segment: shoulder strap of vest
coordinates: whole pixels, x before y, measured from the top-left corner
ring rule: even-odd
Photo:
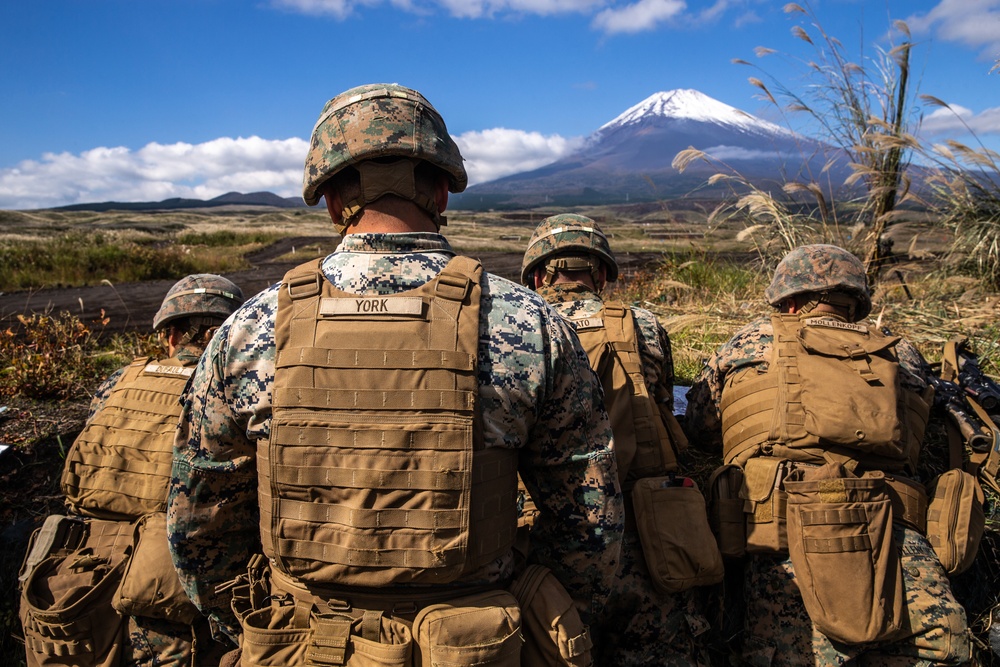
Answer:
[[[478,283],[483,270],[479,261],[466,256],[456,255],[449,262],[439,275],[437,284],[435,288],[435,296],[452,301],[464,301],[471,291],[473,285]]]
[[[318,295],[321,290],[322,282],[324,278],[321,268],[323,258],[319,258],[297,266],[286,273],[282,281],[286,287],[292,300],[303,299]]]

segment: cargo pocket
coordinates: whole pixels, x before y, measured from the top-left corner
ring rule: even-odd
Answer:
[[[588,627],[584,624],[572,599],[565,589],[548,568],[540,565],[529,565],[511,585],[510,592],[517,599],[521,612],[524,641],[521,658],[523,667],[547,667],[553,665],[564,665],[570,667],[589,667],[592,663],[592,642]]]
[[[756,554],[785,554],[788,550],[786,530],[786,509],[787,497],[781,483],[788,467],[788,461],[777,457],[762,456],[749,459],[744,466],[744,481],[740,495],[745,500],[744,510],[746,514],[746,552]]]
[[[668,594],[683,591],[695,586],[716,584],[722,581],[724,573],[722,559],[718,546],[709,526],[705,500],[692,479],[681,477],[656,477],[637,480],[633,489],[632,497],[637,527],[644,555],[653,585],[661,593]]]
[[[118,664],[125,626],[124,619],[111,605],[111,599],[122,577],[124,563],[120,561],[111,566],[111,559],[95,556],[88,548],[68,555],[46,558],[35,566],[26,580],[22,591],[20,615],[24,632],[28,666],[72,665],[78,667],[104,667]]]
[[[930,486],[930,500],[927,513],[926,536],[948,575],[960,574],[970,567],[978,552],[979,544],[985,530],[984,495],[977,478],[959,469],[952,469],[938,476]]]
[[[507,591],[491,591],[454,600],[448,603],[428,606],[418,613],[413,622],[413,636],[417,646],[418,659],[413,663],[422,667],[465,667],[469,665],[504,667],[519,667],[522,641],[520,611],[516,599]]]
[[[858,478],[837,462],[816,468],[795,470],[785,479],[784,486],[788,496],[788,546],[797,581],[806,609],[817,628],[833,640],[853,644],[888,640],[898,633],[903,622],[902,572],[892,533],[892,513],[884,476],[881,472],[869,472]]]
[[[140,518],[135,527],[132,556],[129,560],[120,586],[113,600],[114,607],[123,614],[162,619],[190,626],[200,614],[185,592],[173,564],[168,545],[165,513],[153,513]]]

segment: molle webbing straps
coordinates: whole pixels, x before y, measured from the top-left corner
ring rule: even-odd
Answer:
[[[863,325],[826,318],[800,318],[795,315],[772,315],[773,337],[771,356],[765,373],[754,366],[734,372],[726,380],[721,401],[725,463],[742,463],[761,452],[807,462],[839,461],[851,469],[860,462],[885,471],[914,467],[929,409],[923,396],[900,389],[898,377],[899,365],[893,349],[897,340]]]
[[[176,359],[153,360],[138,357],[126,370],[111,392],[105,404],[88,423],[69,452],[61,483],[69,506],[75,513],[107,519],[134,519],[149,513],[165,511],[175,429],[181,410],[179,397],[194,368],[182,366]]]
[[[322,276],[317,261],[293,270],[285,277],[275,324],[277,353],[270,443],[257,447],[262,538],[265,553],[275,559],[277,569],[309,585],[385,586],[416,583],[447,583],[505,553],[512,546],[516,521],[516,451],[484,449],[478,411],[477,365],[481,266],[469,258],[454,258],[436,278],[415,290],[389,295],[358,295],[341,292]]]

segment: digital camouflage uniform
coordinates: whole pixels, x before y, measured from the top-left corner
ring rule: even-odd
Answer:
[[[621,564],[604,614],[594,622],[595,664],[626,666],[655,665],[686,665],[699,662],[696,638],[709,628],[700,609],[695,589],[673,594],[658,593],[652,585],[637,530],[626,527],[623,540]],[[617,264],[605,237],[596,223],[588,217],[572,214],[560,214],[544,219],[533,234],[522,265],[522,283],[533,289],[561,315],[569,321],[601,316],[605,303],[601,295],[581,282],[554,282],[558,271],[590,271],[596,285],[601,286],[597,269],[602,265],[608,282],[617,280]],[[642,372],[649,396],[671,413],[673,409],[673,361],[668,335],[654,314],[644,309],[632,307]],[[535,287],[534,274],[539,270],[547,270],[542,286]]]
[[[172,423],[168,422],[173,410],[163,401],[177,405],[186,375],[180,369],[192,371],[201,356],[203,340],[193,341],[194,335],[210,335],[212,326],[217,326],[243,301],[239,288],[223,277],[210,274],[196,274],[182,279],[171,287],[154,318],[154,331],[158,332],[166,350],[168,339],[174,344],[169,354],[155,359],[141,358],[111,374],[98,388],[93,397],[84,429],[68,454],[62,481],[70,513],[127,524],[165,509],[167,486],[165,477],[156,466],[164,457],[169,465]],[[211,639],[207,619],[197,619],[191,624],[145,615],[126,615],[120,664],[131,667],[159,665],[181,667],[217,663],[223,647]],[[136,572],[145,586],[144,573]],[[169,566],[163,576],[173,576]]]
[[[481,422],[486,446],[519,449],[519,472],[542,510],[533,539],[532,559],[551,568],[574,597],[592,602],[598,610],[608,593],[619,558],[623,511],[609,428],[596,380],[573,332],[538,296],[499,277],[483,274],[478,369]],[[269,439],[275,356],[274,322],[280,283],[251,298],[219,331],[207,350],[187,391],[175,452],[168,509],[168,532],[174,561],[188,595],[233,639],[239,631],[229,608],[229,595],[215,588],[245,571],[249,557],[260,550],[256,465],[257,447]],[[438,274],[454,254],[444,237],[433,233],[349,234],[322,264],[323,275],[336,287],[352,294],[385,295],[417,288]],[[497,583],[509,580],[515,563],[510,552],[461,583]]]
[[[605,612],[594,628],[598,664],[625,666],[705,664],[698,656],[697,638],[708,629],[708,623],[701,609],[698,592],[694,589],[674,594],[659,593],[652,586],[637,531],[626,530],[623,537],[621,563]],[[655,396],[672,411],[673,393],[673,366],[670,342],[665,330],[651,311],[633,307],[643,372],[650,395]],[[544,285],[535,291],[568,320],[598,315],[603,307],[602,297],[581,283]]]
[[[925,536],[896,522],[892,533],[900,555],[905,606],[903,628],[899,640],[874,644],[852,645],[831,641],[812,625],[797,587],[794,569],[789,556],[747,555],[743,596],[745,601],[743,655],[749,665],[760,666],[838,665],[842,664],[882,666],[961,664],[969,659],[971,648],[965,613],[952,594],[947,576]],[[750,366],[766,371],[772,350],[773,330],[770,318],[761,318],[742,328],[708,360],[689,391],[685,427],[692,445],[722,453],[721,403],[724,384],[728,375]],[[919,351],[902,339],[897,346],[901,388],[920,393],[927,386],[922,374]],[[817,251],[805,255],[805,266],[791,267],[790,273],[814,271],[818,281],[838,269],[828,262],[827,246],[806,246]],[[766,296],[776,308],[785,297],[798,293],[794,284],[782,284],[780,268]],[[858,305],[866,316],[870,307]],[[802,261],[802,252],[791,257]],[[866,291],[862,301],[870,305]]]

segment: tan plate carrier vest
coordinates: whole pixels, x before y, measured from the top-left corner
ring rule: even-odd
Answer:
[[[258,446],[259,499],[263,550],[279,571],[307,585],[342,585],[358,587],[449,583],[506,553],[513,544],[516,522],[516,451],[484,447],[478,407],[478,357],[481,266],[475,260],[456,256],[436,278],[416,289],[391,295],[363,296],[342,292],[323,277],[318,260],[293,269],[283,279],[275,325],[277,352],[270,441]]]
[[[605,403],[614,435],[618,467],[624,490],[629,491],[636,480],[678,470],[677,453],[686,447],[687,442],[675,418],[661,409],[649,392],[643,376],[635,323],[631,309],[619,302],[606,302],[600,314],[591,317],[571,319],[591,365],[601,382],[604,391]]]
[[[144,357],[133,361],[113,388],[103,408],[97,412],[78,437],[69,451],[61,480],[61,485],[71,511],[80,515],[113,520],[132,520],[152,512],[164,512],[170,476],[174,436],[181,409],[179,398],[194,368],[170,358],[157,361]]]
[[[723,388],[721,406],[725,463],[743,464],[760,454],[807,463],[841,462],[852,468],[859,463],[870,469],[895,472],[914,471],[930,409],[930,393],[924,396],[900,388],[898,375],[899,363],[894,349],[899,337],[886,336],[874,328],[823,317],[800,318],[793,314],[776,314],[771,317],[775,334],[767,373],[752,367],[729,375]]]

